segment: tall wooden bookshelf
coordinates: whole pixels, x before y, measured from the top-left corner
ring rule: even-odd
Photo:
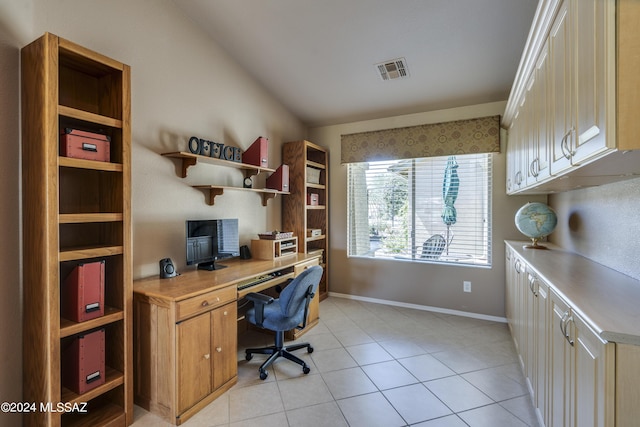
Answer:
[[[320,301],[328,296],[328,260],[329,256],[328,233],[329,228],[328,213],[329,187],[328,175],[329,155],[327,150],[309,141],[302,140],[283,143],[283,163],[289,165],[289,179],[290,195],[283,196],[282,207],[282,226],[284,231],[293,231],[298,238],[298,252],[309,253],[316,251],[322,251],[322,265],[325,271],[319,287]],[[309,195],[317,195],[317,202],[312,203]],[[311,236],[307,230],[319,230],[318,234]]]
[[[47,33],[21,50],[22,67],[23,247],[24,317],[23,340],[23,401],[36,403],[61,402],[87,411],[66,413],[38,410],[24,415],[25,426],[126,426],[133,422],[132,347],[132,276],[130,198],[130,67],[52,34]],[[105,328],[106,379],[104,384],[79,395],[62,386],[61,351],[72,338],[97,328]],[[105,260],[105,316],[79,323],[63,318],[60,311],[61,283],[78,263]],[[74,128],[105,134],[110,137],[110,162],[102,162],[59,156],[59,133],[65,128]]]

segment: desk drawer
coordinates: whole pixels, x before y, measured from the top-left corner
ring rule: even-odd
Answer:
[[[308,260],[304,262],[294,265],[294,277],[297,276],[303,271],[312,266],[319,265],[319,261],[318,258],[313,258],[315,259]]]
[[[236,300],[236,286],[231,286],[213,291],[176,303],[176,323],[184,319],[210,310],[214,308]]]

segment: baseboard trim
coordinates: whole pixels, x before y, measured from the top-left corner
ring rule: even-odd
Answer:
[[[346,299],[382,304],[393,306],[401,307],[446,314],[455,315],[483,320],[505,323],[507,323],[507,319],[503,317],[486,315],[484,314],[468,312],[450,309],[414,304],[379,299],[352,295],[333,292],[329,292],[329,296]]]

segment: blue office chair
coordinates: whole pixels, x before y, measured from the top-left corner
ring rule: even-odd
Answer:
[[[263,348],[251,348],[245,350],[245,357],[247,361],[251,360],[254,353],[271,355],[259,368],[260,379],[265,380],[268,375],[267,369],[277,358],[282,357],[297,363],[302,366],[303,373],[308,374],[311,368],[301,359],[290,353],[306,347],[309,354],[313,352],[313,347],[308,343],[293,344],[284,346],[284,333],[295,328],[302,329],[306,326],[310,301],[314,297],[323,273],[322,267],[314,266],[305,270],[291,281],[282,291],[277,299],[260,293],[250,293],[245,297],[254,303],[254,307],[248,310],[245,317],[251,323],[261,328],[270,330],[275,332],[275,345]]]

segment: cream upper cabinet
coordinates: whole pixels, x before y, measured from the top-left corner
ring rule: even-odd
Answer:
[[[640,19],[640,2],[632,0],[540,0],[538,8],[502,122],[508,133],[507,158],[508,170],[519,170],[525,173],[522,184],[517,186],[516,172],[507,176],[507,193],[546,193],[602,184],[640,176],[640,138],[634,137],[640,130],[636,118],[640,112],[637,100],[640,96],[640,34],[637,30],[637,23]],[[524,159],[521,151],[518,146],[525,149]]]
[[[526,156],[524,144],[524,135],[526,131],[526,118],[522,108],[516,113],[516,117],[511,125],[508,135],[508,144],[507,148],[508,158],[512,160],[507,164],[507,193],[516,192],[525,186],[526,182],[526,169],[522,168],[525,163]],[[525,107],[523,103],[521,107]]]
[[[570,0],[565,0],[561,5],[550,33],[549,38],[551,80],[550,103],[552,118],[552,125],[551,140],[549,141],[551,157],[550,162],[550,175],[556,175],[565,171],[571,166],[571,149],[573,134],[573,114],[571,101],[573,96],[572,77],[573,72],[572,47]]]
[[[615,6],[613,1],[593,0],[573,0],[575,19],[573,20],[574,50],[572,57],[576,62],[572,76],[575,81],[576,96],[573,98],[575,114],[575,132],[570,150],[572,165],[578,165],[616,147],[614,135],[609,135],[607,124],[607,113],[613,115],[616,104],[612,102],[615,89],[615,34],[613,30],[615,23]]]
[[[550,70],[549,65],[549,44],[547,40],[542,48],[533,75],[531,87],[527,89],[530,107],[530,128],[529,132],[526,167],[527,172],[526,185],[531,186],[548,178],[550,174],[549,165],[549,148],[551,116],[549,105],[550,100],[549,83]]]
[[[513,161],[507,162],[506,177],[506,191],[508,195],[515,191],[516,186],[515,181],[516,167],[516,163],[513,159],[515,158],[516,154],[515,150],[516,146],[515,142],[516,140],[516,134],[519,122],[515,119],[511,124],[508,130],[508,143],[506,149],[507,157]]]

